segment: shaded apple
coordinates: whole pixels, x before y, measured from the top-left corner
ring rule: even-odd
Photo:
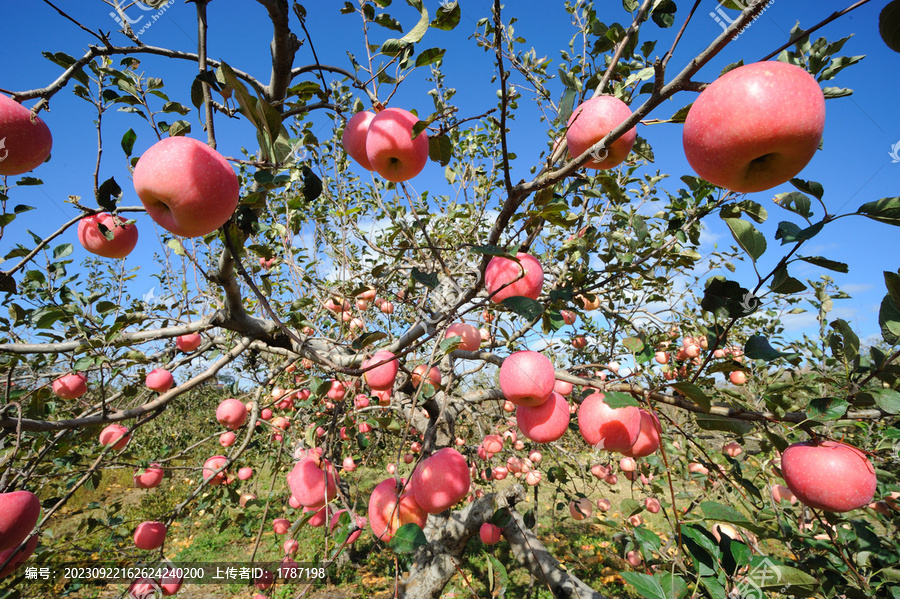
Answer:
[[[52,136],[48,127],[40,117],[35,117],[33,121],[31,111],[6,95],[0,94],[0,139],[3,143],[0,150],[5,156],[0,163],[0,176],[14,176],[30,171],[44,163],[50,154],[52,146]]]
[[[125,257],[132,252],[138,242],[138,230],[134,223],[125,224],[121,218],[105,212],[83,217],[79,223],[77,232],[79,241],[86,250],[92,253],[103,257],[116,259]],[[101,225],[105,228],[106,232],[100,230]],[[107,238],[107,234],[112,236],[112,239]]]

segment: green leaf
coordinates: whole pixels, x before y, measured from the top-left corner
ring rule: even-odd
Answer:
[[[884,271],[885,282],[889,296],[893,302],[895,307],[900,307],[900,275],[889,271]]]
[[[433,273],[426,273],[420,270],[416,267],[413,267],[411,273],[411,278],[433,291],[439,284],[439,280],[437,275]]]
[[[668,599],[660,581],[656,577],[641,573],[627,571],[623,571],[619,574],[624,578],[627,583],[631,585],[640,596],[649,599]]]
[[[800,293],[806,289],[806,285],[797,279],[789,275],[786,267],[782,266],[775,270],[770,288],[773,292],[781,294],[789,294]]]
[[[817,223],[805,229],[801,229],[798,225],[787,221],[783,221],[779,223],[774,239],[782,239],[782,245],[789,243],[796,243],[805,241],[817,235],[824,226],[823,222]]]
[[[96,198],[99,206],[103,209],[109,211],[115,210],[117,203],[122,198],[122,190],[113,177],[105,181],[99,186]]]
[[[768,214],[764,207],[758,203],[750,200],[744,200],[742,201],[727,205],[722,208],[721,212],[722,218],[739,218],[742,213],[745,214],[757,223],[763,223],[768,219]]]
[[[733,524],[747,529],[757,534],[764,534],[764,529],[750,520],[734,508],[730,506],[711,501],[705,501],[700,504],[701,509],[707,519]]]
[[[727,280],[720,276],[715,276],[708,279],[704,292],[704,296],[701,302],[701,309],[714,313],[718,317],[736,318],[750,315],[760,307],[760,300],[755,295],[745,288],[741,287],[737,282]]]
[[[637,354],[641,352],[644,347],[644,343],[640,338],[636,337],[628,337],[623,342],[623,346],[627,349],[632,353]]]
[[[789,181],[796,188],[802,192],[810,194],[820,200],[822,200],[824,193],[824,188],[820,183],[812,181],[808,181],[798,178],[794,178]]]
[[[373,19],[371,21],[385,28],[399,32],[403,31],[401,24],[395,19],[384,13],[378,15]]]
[[[133,149],[137,136],[133,129],[129,129],[123,136],[121,140],[121,146],[127,157],[131,157]]]
[[[411,45],[419,42],[426,32],[429,26],[429,15],[427,9],[421,0],[407,0],[407,3],[419,10],[421,16],[419,21],[416,26],[400,39],[388,39],[382,45],[381,52],[389,56],[394,56],[398,55]]]
[[[53,250],[53,254],[54,260],[59,260],[64,258],[72,254],[73,250],[73,244],[69,243],[65,243],[58,246]]]
[[[699,427],[705,430],[728,432],[739,435],[744,435],[750,433],[754,428],[753,423],[710,414],[705,415],[697,415],[696,422]]]
[[[677,7],[673,0],[662,0],[653,8],[651,16],[654,23],[661,28],[666,28],[670,27],[674,24]]]
[[[711,400],[700,387],[688,382],[679,382],[668,385],[672,388],[678,390],[681,394],[690,399],[699,406],[706,412],[709,412],[711,405]]]
[[[370,345],[388,337],[386,333],[379,331],[362,334],[352,342],[351,347],[355,350],[360,350]]]
[[[539,301],[523,296],[515,296],[504,299],[502,305],[511,311],[528,320],[536,320],[542,315],[544,310],[543,306]]]
[[[872,396],[877,406],[889,414],[900,414],[900,392],[892,389],[876,389],[868,390],[867,394]]]
[[[440,30],[448,31],[454,29],[460,22],[461,13],[460,4],[456,1],[451,2],[444,2],[437,11],[435,19],[430,23],[430,27]]]
[[[744,347],[744,352],[747,357],[754,360],[760,360],[771,361],[779,358],[792,356],[795,354],[780,352],[772,347],[766,337],[759,335],[754,335],[749,338]]]
[[[774,199],[775,203],[785,209],[795,213],[807,219],[813,215],[811,208],[811,200],[805,195],[798,192],[788,192],[775,195]]]
[[[864,204],[856,212],[877,221],[896,226],[900,226],[900,197],[893,197],[891,198],[885,198]]]
[[[499,598],[504,597],[510,581],[506,568],[497,558],[490,554],[486,554],[494,574],[490,585],[491,597],[495,597]]]
[[[839,399],[829,398],[817,398],[809,402],[806,409],[807,417],[813,420],[823,421],[834,420],[843,417],[850,405],[847,401]]]
[[[766,241],[764,236],[749,222],[741,219],[731,218],[724,218],[725,223],[727,224],[734,238],[741,248],[756,262],[766,250]]]
[[[851,364],[855,363],[859,356],[859,338],[847,322],[842,319],[838,319],[830,323],[831,328],[839,335],[842,341],[842,353],[846,361]]]
[[[849,272],[849,268],[847,264],[841,262],[835,261],[819,256],[798,256],[798,259],[836,272],[847,273]]]
[[[639,406],[639,402],[632,396],[628,394],[620,392],[608,392],[604,394],[603,402],[612,408],[617,408]]]
[[[441,60],[445,54],[446,50],[439,48],[431,48],[425,50],[418,55],[415,62],[415,67],[421,67],[433,64]]]
[[[900,312],[888,294],[882,301],[879,313],[879,324],[881,328],[883,338],[888,344],[893,345],[900,341]]]
[[[431,160],[438,163],[442,166],[448,165],[453,155],[453,147],[451,139],[445,135],[440,135],[439,137],[428,137],[429,145],[428,155]]]
[[[178,256],[186,256],[187,253],[183,245],[179,239],[174,238],[167,241],[166,245]]]

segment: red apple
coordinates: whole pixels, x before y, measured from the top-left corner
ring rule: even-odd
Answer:
[[[492,302],[498,303],[510,297],[524,296],[533,299],[537,299],[541,292],[543,284],[543,269],[537,259],[528,253],[518,252],[515,260],[499,256],[490,259],[485,271],[485,286]]]
[[[65,375],[55,380],[52,384],[52,390],[59,398],[69,400],[78,398],[84,395],[87,391],[87,378],[84,374],[78,373]]]
[[[502,529],[491,523],[485,523],[482,524],[479,530],[479,536],[482,542],[486,545],[495,545],[501,540],[502,534]]]
[[[561,310],[560,313],[562,317],[565,324],[570,325],[574,324],[577,317],[575,313],[569,310]]]
[[[362,365],[362,369],[371,368],[365,371],[364,376],[367,384],[374,390],[384,390],[392,388],[396,379],[399,367],[395,354],[389,351],[382,350],[374,353],[371,358],[365,361]]]
[[[471,481],[470,473],[465,458],[456,450],[452,448],[443,448],[419,463],[412,476],[411,483],[416,501],[427,513],[434,514],[440,513],[451,507],[463,498],[469,492]]]
[[[771,487],[771,495],[775,503],[788,502],[792,505],[796,504],[797,498],[792,491],[783,485],[776,484]]]
[[[605,498],[601,498],[596,501],[596,504],[599,510],[605,512],[611,509],[611,504],[610,500]]]
[[[716,185],[741,193],[757,192],[769,189],[787,181],[796,175],[809,163],[819,146],[825,124],[825,104],[823,92],[815,79],[801,67],[778,61],[770,61],[745,65],[731,70],[708,86],[693,103],[685,122],[683,133],[683,146],[689,163],[699,176]]]
[[[580,432],[589,445],[602,449],[620,452],[629,450],[636,442],[641,431],[641,417],[639,409],[633,406],[612,409],[604,401],[605,396],[601,393],[593,393],[583,400],[578,415],[578,423]]]
[[[560,439],[565,433],[568,428],[570,417],[569,405],[561,394],[552,391],[550,399],[537,406],[520,405],[515,412],[518,426],[524,436],[537,443],[549,443]]]
[[[333,401],[340,401],[345,397],[347,386],[343,381],[337,380],[332,380],[329,388],[326,394],[327,398]]]
[[[228,471],[224,470],[214,475],[213,473],[217,470],[224,467],[227,461],[227,457],[219,455],[221,456],[214,456],[206,460],[202,473],[203,479],[208,480],[210,485],[215,486],[221,485],[226,479]]]
[[[136,470],[133,476],[134,484],[136,488],[145,489],[154,488],[160,485],[164,477],[164,470],[157,464],[152,464],[143,470],[143,474]]]
[[[649,513],[658,513],[661,509],[661,505],[658,499],[654,498],[649,498],[649,497],[645,499],[645,507]]]
[[[745,384],[747,380],[746,374],[742,371],[733,371],[729,373],[729,379],[731,383],[735,385],[740,386]]]
[[[16,492],[0,493],[0,552],[17,547],[31,532],[36,524],[40,514],[41,508],[40,502],[36,495],[29,491],[14,491]]]
[[[419,364],[413,369],[411,376],[411,380],[414,386],[418,387],[427,375],[427,380],[435,387],[440,387],[442,380],[442,376],[440,371],[436,366],[429,368],[424,364]]]
[[[161,546],[165,540],[167,531],[166,525],[161,522],[151,521],[147,521],[140,524],[136,529],[134,535],[134,543],[139,549],[148,550],[152,550]]]
[[[121,450],[126,446],[131,437],[127,432],[127,428],[119,424],[110,424],[102,430],[99,437],[99,441],[101,445],[113,445],[113,450]]]
[[[555,370],[549,358],[537,352],[531,351],[520,351],[512,354],[504,360],[499,372],[499,382],[501,390],[506,399],[519,406],[538,406],[550,399],[555,382]]]
[[[278,518],[273,521],[273,530],[276,535],[282,535],[287,533],[290,528],[291,524],[289,520],[282,518]]]
[[[406,110],[397,108],[388,108],[381,111],[371,119],[365,141],[366,155],[373,170],[386,179],[395,183],[409,180],[419,174],[423,169],[428,159],[429,142],[427,134],[423,131],[416,138],[412,139],[413,126],[419,121],[418,117]]]
[[[405,524],[414,523],[424,528],[428,515],[425,511],[417,502],[414,493],[410,492],[409,485],[398,497],[398,487],[397,482],[393,477],[380,482],[371,493],[368,505],[368,516],[369,524],[376,537],[384,541],[389,541],[400,527]]]
[[[346,545],[354,543],[359,537],[362,531],[368,523],[367,518],[352,513],[351,518],[351,522],[354,522],[357,529],[349,534],[344,544]],[[342,509],[335,512],[332,516],[329,525],[329,531],[333,533],[335,529],[340,523],[340,519],[342,514],[348,510]]]
[[[341,138],[342,145],[347,154],[351,157],[365,169],[371,171],[373,168],[368,159],[366,148],[366,140],[370,124],[376,115],[370,111],[361,111],[352,116],[348,121]]]
[[[641,417],[641,423],[639,435],[637,440],[631,448],[621,453],[631,458],[645,457],[654,453],[659,447],[661,442],[660,435],[661,427],[658,419],[656,415],[644,409],[639,409]]]
[[[176,337],[176,347],[183,352],[188,353],[195,351],[202,343],[202,339],[199,333],[193,333]]]
[[[42,119],[35,117],[33,122],[31,111],[5,95],[0,94],[0,157],[0,176],[14,176],[30,171],[44,163],[50,154],[52,143],[52,137],[49,129]]]
[[[472,325],[461,323],[452,323],[448,328],[445,334],[445,340],[455,336],[462,339],[457,349],[467,351],[478,351],[481,344],[481,338],[478,329]]]
[[[232,215],[238,203],[240,186],[235,172],[224,157],[205,143],[186,137],[170,137],[157,142],[142,155],[133,173],[134,187],[148,214],[157,224],[175,235],[186,237],[195,237],[207,235],[225,224]]]
[[[577,350],[582,350],[586,348],[587,344],[587,340],[585,336],[578,335],[574,337],[571,342],[572,347]]]
[[[219,442],[222,446],[227,448],[234,444],[236,437],[236,433],[228,431],[219,435]]]
[[[244,404],[239,400],[233,398],[229,398],[222,401],[217,408],[216,413],[216,418],[218,422],[227,428],[234,430],[240,428],[247,421],[247,410]]]
[[[161,368],[156,368],[147,374],[145,381],[146,386],[151,390],[163,393],[167,392],[174,384],[174,376],[168,371]]]
[[[743,452],[742,447],[736,442],[732,442],[724,445],[722,449],[723,453],[733,458],[738,456]]]
[[[486,452],[493,454],[498,453],[503,449],[503,439],[498,435],[492,434],[485,436],[482,442],[482,446]]]
[[[158,585],[164,597],[165,596],[173,596],[177,594],[181,588],[183,583],[183,576],[179,576],[179,570],[173,569],[165,569],[159,581]]]
[[[250,467],[244,467],[238,470],[238,478],[241,480],[247,480],[251,478],[253,474],[253,469]]]
[[[570,501],[569,506],[569,511],[574,520],[580,521],[591,517],[592,513],[592,506],[590,500],[586,498],[581,498],[577,500]]]
[[[639,552],[635,551],[628,551],[626,554],[626,560],[631,566],[635,567],[639,567],[643,562],[642,556]]]
[[[329,461],[321,458],[317,455],[311,455],[296,463],[287,478],[291,494],[305,507],[320,507],[335,496],[336,492],[337,475],[334,468]]]
[[[554,381],[554,391],[564,396],[570,395],[573,389],[573,384],[571,383],[559,380]]]
[[[581,104],[572,114],[569,119],[566,137],[569,152],[572,157],[578,157],[630,117],[632,113],[629,107],[621,100],[613,96],[597,96]],[[598,156],[599,160],[591,159],[583,165],[588,168],[601,169],[610,169],[623,162],[631,150],[636,140],[636,128],[627,131],[607,148],[605,155]]]
[[[832,441],[813,441],[793,444],[783,452],[781,460],[781,471],[787,486],[801,502],[810,507],[833,512],[844,512],[866,506],[872,501],[876,487],[876,475],[872,464],[863,452],[849,445]]]
[[[531,470],[525,474],[525,479],[526,483],[530,486],[535,486],[539,484],[542,480],[542,472],[535,470]]]
[[[78,239],[82,246],[91,253],[108,258],[123,258],[130,254],[138,242],[138,229],[133,223],[125,224],[119,216],[114,217],[108,213],[98,213],[81,219],[78,226]],[[112,235],[113,239],[108,239],[104,233],[100,231],[99,225],[103,226],[108,234]]]

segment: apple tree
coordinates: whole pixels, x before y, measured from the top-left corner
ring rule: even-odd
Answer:
[[[515,30],[528,12],[514,4],[361,0],[311,9],[285,0],[259,0],[239,9],[266,16],[271,57],[265,72],[216,58],[231,44],[210,26],[219,4],[193,0],[198,46],[190,49],[150,45],[123,3],[107,1],[121,29],[108,33],[73,7],[44,3],[77,41],[48,39],[45,57],[60,67],[57,78],[0,96],[0,133],[9,157],[0,163],[1,288],[8,314],[0,319],[0,574],[7,596],[29,596],[22,568],[72,556],[52,533],[75,495],[118,469],[133,470],[136,488],[155,488],[167,476],[187,480],[147,521],[98,520],[79,532],[107,539],[101,559],[177,558],[169,540],[177,523],[208,511],[224,525],[244,526],[233,504],[255,500],[264,507],[253,557],[264,529],[290,535],[319,526],[315,554],[329,569],[386,555],[397,597],[438,598],[449,586],[474,596],[502,595],[516,573],[525,573],[541,597],[603,597],[595,572],[583,561],[563,563],[548,539],[563,522],[602,527],[615,540],[607,549],[620,581],[641,597],[802,595],[897,597],[900,590],[898,455],[900,274],[885,271],[878,340],[866,343],[850,323],[830,314],[844,294],[826,272],[847,272],[853,266],[806,249],[841,218],[872,219],[888,227],[900,225],[900,198],[868,198],[853,212],[833,211],[826,182],[804,180],[802,171],[821,149],[826,104],[844,101],[857,56],[841,55],[848,38],[819,38],[825,26],[845,37],[860,2],[800,23],[761,60],[753,56],[715,73],[708,65],[767,9],[769,2],[723,2],[715,8],[729,23],[695,55],[685,56],[683,39],[713,2],[564,2],[571,25],[567,47],[545,56]],[[50,153],[51,133],[64,115],[45,111],[69,92],[90,109],[97,143],[93,171],[66,174],[91,185],[93,198],[70,196],[64,220],[42,205],[40,227],[18,228],[33,209],[18,199],[60,170],[67,157]],[[690,172],[658,171],[654,135],[666,128],[682,130]],[[491,88],[464,95],[453,63],[487,55]],[[735,245],[702,255],[701,237],[714,223],[730,233]],[[817,334],[791,339],[782,318],[808,309]],[[161,577],[133,583],[130,593],[178,593],[178,580]],[[237,491],[262,469],[275,474],[263,498]],[[277,570],[254,582],[269,594],[291,586]],[[804,282],[795,276],[801,263],[821,269],[821,278]],[[345,25],[338,36],[323,29],[324,13]],[[140,277],[153,277],[159,296],[145,296]],[[772,210],[781,219],[773,235],[762,232]],[[140,4],[163,14],[173,3]]]

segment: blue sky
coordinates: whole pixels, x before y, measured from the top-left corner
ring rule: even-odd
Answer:
[[[833,41],[856,32],[840,53],[847,56],[866,55],[864,60],[823,85],[854,88],[854,96],[828,101],[824,147],[799,176],[825,185],[825,201],[831,213],[851,211],[871,200],[898,195],[900,162],[892,163],[891,148],[900,141],[900,120],[896,116],[896,102],[900,95],[900,55],[889,50],[877,34],[877,16],[885,1],[874,1],[814,34]],[[26,240],[25,228],[46,236],[78,211],[63,200],[77,194],[90,206],[96,138],[89,105],[71,95],[71,85],[53,98],[50,112],[42,115],[54,134],[53,160],[34,173],[45,182],[44,186],[13,189],[9,205],[23,203],[39,208],[19,217],[0,241],[0,254],[6,254],[15,242]],[[850,264],[850,274],[842,275],[806,265],[791,270],[800,280],[831,274],[854,298],[838,303],[835,315],[849,319],[864,337],[878,333],[877,308],[885,292],[881,271],[900,268],[897,249],[898,229],[857,216],[831,224],[801,253],[838,259]],[[0,22],[1,88],[19,91],[46,86],[59,74],[60,68],[40,56],[42,51],[64,52],[77,57],[95,40],[40,1],[9,3]],[[461,0],[463,20],[454,32],[429,31],[418,49],[436,46],[448,49],[444,69],[447,85],[456,88],[461,117],[480,114],[496,104],[493,55],[477,48],[470,38],[478,19],[489,15],[489,0]],[[210,55],[268,81],[270,25],[262,7],[252,1],[218,0],[210,4]],[[747,62],[757,61],[785,41],[796,20],[807,28],[845,4],[775,0],[754,24],[700,73],[699,80],[713,81],[722,67],[742,58]],[[566,48],[573,31],[561,3],[544,0],[513,0],[506,3],[505,17],[517,16],[516,30],[538,54],[558,62],[559,50]],[[339,15],[340,0],[307,1],[308,25],[321,61],[349,69],[348,52],[364,54],[358,17]],[[155,141],[150,130],[135,116],[109,113],[102,180],[113,175],[125,191],[124,205],[137,205],[118,138],[130,126],[137,132],[136,156]],[[196,51],[196,30],[193,5],[174,1],[141,35],[143,43]],[[541,123],[536,112],[523,110],[511,124],[510,144],[519,157],[513,179],[525,178],[547,145],[546,123]],[[657,161],[651,168],[679,176],[692,173],[681,148],[681,125],[640,126],[638,133],[653,145]],[[714,18],[715,0],[704,1],[670,62],[669,73],[674,74],[723,30]],[[770,244],[760,269],[773,266],[784,253],[773,235],[779,220],[798,220],[770,202],[775,193],[793,189],[786,186],[748,196],[769,210],[769,222],[760,227]],[[189,106],[188,86],[196,68],[188,62],[160,71],[161,60],[146,57],[141,68],[164,79],[170,96]],[[93,29],[114,30],[117,26],[107,5],[97,0],[58,0],[58,5]],[[418,70],[407,80],[391,104],[429,113],[432,109],[426,68]],[[246,121],[228,122],[220,116],[217,122],[221,153],[236,156],[256,139]],[[147,263],[157,247],[150,218],[137,216],[142,237],[137,251],[125,261],[129,267]],[[702,250],[733,243],[725,226],[713,218]],[[414,182],[418,191],[443,184],[442,168],[431,162]],[[656,53],[663,54],[675,32],[646,23],[642,41],[659,35]],[[403,0],[396,0],[388,11],[408,29],[419,17]],[[666,118],[693,99],[693,93],[682,93],[656,110],[651,118]],[[598,16],[607,23],[626,19],[620,3],[610,0],[595,3],[609,8]],[[129,8],[136,31],[145,26],[155,13]],[[751,269],[740,267],[734,278],[749,288],[755,283]],[[85,256],[72,227],[61,240],[76,243],[75,259]],[[317,132],[324,134],[334,125],[330,114],[317,119]],[[398,34],[373,26],[373,43]],[[297,65],[312,62],[307,43],[298,54]],[[810,323],[802,316],[787,324],[795,332]],[[149,290],[154,285],[146,271],[136,284]],[[194,125],[193,137],[202,137],[195,110],[188,118]],[[435,0],[424,0],[432,15],[440,4]],[[112,36],[118,44],[127,41],[122,36]],[[685,15],[676,14],[676,29]],[[679,2],[681,12],[691,3]]]

